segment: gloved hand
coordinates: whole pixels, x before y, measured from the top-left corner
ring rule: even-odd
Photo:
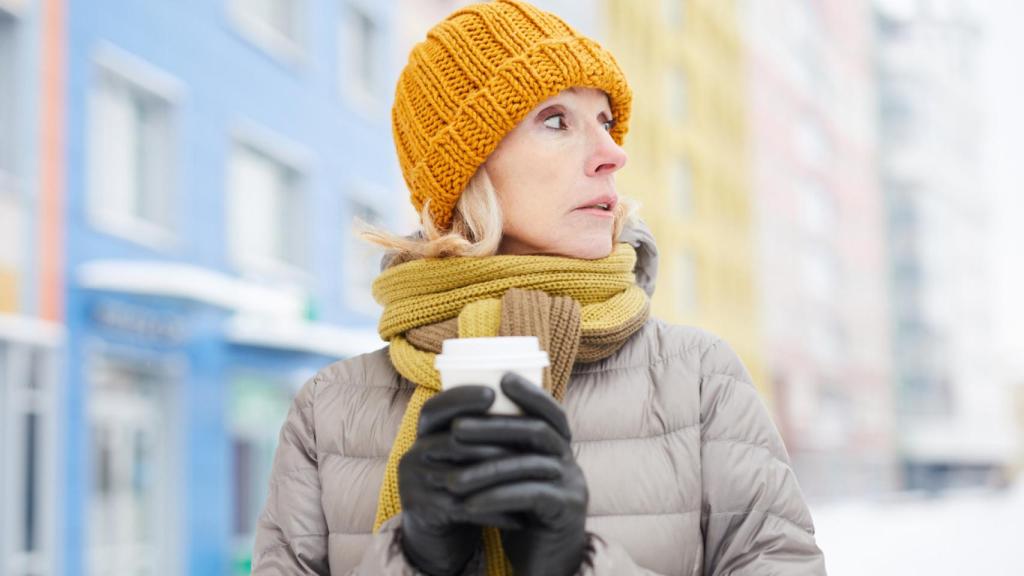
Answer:
[[[546,392],[517,375],[510,373],[503,377],[501,384],[503,392],[523,410],[524,416],[463,416],[453,422],[452,432],[457,444],[510,449],[517,453],[508,456],[489,459],[463,469],[453,476],[451,487],[454,493],[465,496],[464,505],[467,513],[478,517],[495,516],[520,519],[522,526],[501,526],[503,547],[517,574],[533,576],[574,574],[579,568],[584,557],[587,540],[585,525],[588,491],[584,475],[573,457],[570,446],[571,434],[566,415],[557,402]]]
[[[403,511],[400,532],[401,546],[408,560],[420,570],[434,576],[447,576],[460,574],[481,544],[481,526],[486,525],[502,528],[513,528],[521,526],[515,519],[500,513],[470,513],[465,510],[460,493],[451,490],[463,469],[489,460],[510,457],[514,451],[501,446],[461,444],[455,440],[451,432],[452,421],[458,417],[475,416],[483,418],[495,397],[494,390],[479,386],[463,386],[439,393],[425,403],[420,415],[417,440],[399,462],[398,471],[399,492]],[[545,477],[546,469],[539,473],[527,466],[513,472],[508,478]]]

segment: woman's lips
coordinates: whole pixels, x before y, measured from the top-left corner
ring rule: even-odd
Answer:
[[[611,218],[615,215],[613,211],[594,207],[585,207],[574,210],[576,212],[581,212],[596,217]]]

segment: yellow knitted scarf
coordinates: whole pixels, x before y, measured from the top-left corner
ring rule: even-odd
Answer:
[[[401,510],[397,476],[398,462],[414,443],[422,404],[441,390],[440,376],[433,364],[442,336],[477,337],[504,335],[535,335],[552,358],[552,369],[545,369],[545,385],[560,401],[573,362],[592,362],[612,354],[645,322],[650,309],[646,293],[635,284],[636,253],[630,245],[620,242],[608,257],[596,260],[543,256],[495,256],[482,258],[462,257],[416,260],[399,264],[382,272],[373,284],[373,296],[384,308],[379,325],[379,334],[390,343],[390,360],[399,374],[417,385],[400,424],[399,431],[387,461],[373,532],[378,532],[382,524]],[[499,530],[488,526],[483,532],[488,576],[511,574],[512,568],[502,550]]]

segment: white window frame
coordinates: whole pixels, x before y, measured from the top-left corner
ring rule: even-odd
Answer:
[[[92,422],[107,412],[117,415],[124,407],[119,404],[98,405],[97,399],[102,397],[97,391],[96,376],[105,364],[130,364],[153,374],[158,378],[158,410],[164,419],[160,423],[160,448],[163,452],[163,458],[157,462],[158,469],[153,472],[157,482],[155,499],[157,503],[153,557],[151,565],[155,567],[154,576],[169,576],[180,573],[184,566],[182,559],[183,545],[180,534],[185,495],[173,481],[173,471],[182,469],[182,439],[179,434],[182,411],[180,407],[180,387],[187,375],[185,359],[177,355],[144,355],[92,339],[84,346],[86,353],[85,372],[88,389],[86,404],[86,424],[89,437],[86,461],[85,514],[83,520],[84,574],[92,574],[95,550],[89,540],[91,515],[90,505],[95,471],[91,460],[92,440]]]
[[[247,0],[227,0],[227,11],[229,19],[241,36],[251,43],[259,47],[278,60],[291,64],[300,64],[305,56],[305,49],[308,33],[307,15],[310,3],[306,0],[286,0],[294,3],[296,29],[293,37],[289,37],[252,14],[247,5]]]
[[[690,102],[690,79],[686,67],[679,63],[673,63],[665,69],[663,80],[664,86],[665,109],[670,116],[669,121],[666,125],[673,126],[687,122],[689,118]]]
[[[804,165],[814,169],[827,170],[832,164],[834,155],[828,133],[819,120],[812,116],[805,114],[800,117],[793,134],[794,142],[793,146],[797,153],[797,157]]]
[[[805,302],[831,306],[840,299],[841,280],[840,271],[841,263],[839,257],[834,248],[826,242],[816,239],[808,239],[802,243],[800,252],[798,256],[798,275]]]
[[[799,219],[806,236],[816,239],[826,239],[835,234],[840,219],[836,199],[830,189],[823,183],[812,177],[805,176],[795,181]]]
[[[681,32],[686,20],[686,16],[687,0],[661,0],[661,11],[664,18],[664,24],[673,32]]]
[[[179,141],[178,114],[183,100],[184,88],[178,80],[169,74],[111,44],[104,43],[98,48],[94,58],[94,74],[90,88],[87,136],[87,170],[88,174],[87,213],[90,224],[95,230],[164,252],[177,249],[178,207],[176,203],[181,162]],[[109,210],[105,207],[100,190],[102,184],[98,165],[103,131],[96,124],[98,120],[99,95],[105,75],[164,103],[167,107],[169,132],[167,199],[169,218],[165,226],[131,215]]]
[[[673,214],[684,218],[692,216],[695,210],[694,185],[694,175],[693,164],[686,155],[674,154],[670,158],[668,181],[669,205]]]
[[[699,267],[699,260],[693,252],[688,250],[682,250],[675,258],[672,271],[674,284],[672,288],[677,295],[675,303],[677,313],[685,320],[693,322],[698,312],[700,294],[699,283],[700,274]]]
[[[6,179],[12,179],[19,159],[15,157],[17,148],[14,141],[23,135],[17,124],[17,109],[20,93],[18,80],[19,68],[18,50],[19,22],[16,16],[4,11],[4,5],[0,2],[0,26],[11,33],[7,38],[0,36],[0,140],[0,190],[3,194]],[[8,67],[6,59],[10,61]]]
[[[23,100],[22,88],[19,84],[19,77],[22,73],[20,60],[21,26],[16,12],[5,12],[5,5],[10,10],[17,9],[17,5],[6,5],[0,1],[0,27],[5,31],[0,37],[0,312],[17,308],[20,297],[19,270],[23,269],[27,239],[25,235],[28,226],[23,185],[18,175],[21,170],[18,164],[24,160],[18,153],[27,141],[27,135],[19,123],[19,109]]]
[[[61,507],[56,479],[64,476],[60,473],[57,381],[59,368],[58,363],[59,336],[47,335],[38,341],[19,341],[0,339],[0,419],[0,509],[17,511],[13,514],[0,514],[0,573],[12,576],[53,576],[61,569],[56,535],[58,511]],[[36,414],[35,462],[37,483],[33,491],[35,498],[36,521],[34,534],[35,550],[27,553],[19,549],[27,536],[23,533],[21,515],[27,494],[23,481],[26,437],[22,425],[27,414]],[[36,362],[37,385],[29,386],[30,362]]]
[[[15,16],[19,15],[22,11],[27,0],[0,0],[0,12],[7,12]]]
[[[235,205],[242,200],[233,197],[240,191],[233,190],[232,162],[236,148],[247,148],[269,159],[294,172],[296,176],[296,192],[301,198],[301,213],[308,217],[310,202],[310,170],[312,154],[304,147],[279,134],[248,120],[237,120],[231,131],[230,145],[226,159],[225,210],[225,229],[228,235],[225,244],[231,264],[244,276],[256,276],[287,280],[307,285],[312,279],[309,268],[313,260],[311,237],[307,234],[301,241],[297,263],[243,254],[236,242],[238,225]]]
[[[24,199],[18,182],[0,170],[0,313],[4,311],[5,305],[3,292],[5,283],[11,280],[13,293],[11,295],[16,309],[20,296],[19,271],[24,269],[25,249],[25,233],[28,225]]]
[[[339,12],[336,33],[337,78],[339,89],[349,103],[359,112],[371,117],[383,115],[385,99],[383,92],[383,78],[377,73],[369,79],[369,86],[364,82],[359,70],[352,70],[353,66],[366,66],[362,59],[366,57],[361,53],[358,63],[354,51],[362,45],[357,45],[352,32],[356,25],[353,20],[358,17],[365,17],[375,31],[374,35],[371,39],[372,61],[368,64],[372,71],[384,70],[386,48],[384,40],[383,24],[379,16],[369,3],[358,0],[339,0]]]
[[[377,250],[356,235],[354,226],[356,214],[352,211],[353,204],[358,203],[382,215],[380,226],[387,226],[387,210],[384,202],[394,196],[383,186],[360,180],[353,180],[349,185],[344,196],[346,200],[345,212],[349,219],[341,226],[346,232],[344,260],[340,267],[343,271],[344,300],[350,309],[365,314],[375,315],[381,310],[380,305],[373,299],[372,294],[365,291],[362,281],[351,264],[373,252],[378,252],[377,262],[383,255],[383,250]]]

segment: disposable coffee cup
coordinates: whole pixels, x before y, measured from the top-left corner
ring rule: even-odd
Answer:
[[[516,373],[538,387],[542,387],[543,369],[550,365],[547,353],[540,349],[538,338],[531,336],[510,337],[458,338],[443,340],[442,352],[436,356],[435,366],[440,373],[443,390],[465,385],[483,385],[495,390],[495,400],[488,412],[492,414],[518,415],[522,413],[518,406],[505,396],[500,387],[501,377],[508,372]]]

